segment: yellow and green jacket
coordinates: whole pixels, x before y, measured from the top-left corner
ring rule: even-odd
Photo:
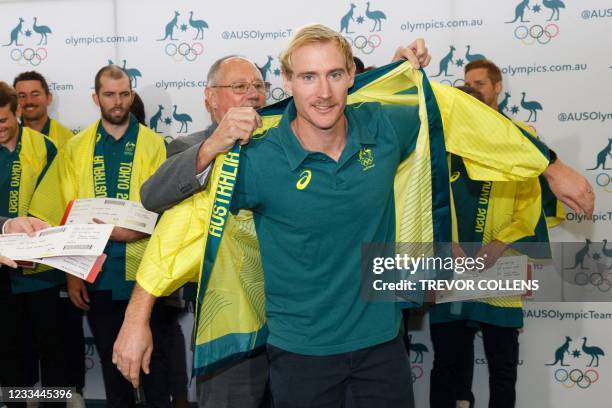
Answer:
[[[243,357],[266,343],[266,325],[264,305],[263,273],[252,213],[244,210],[235,216],[229,214],[229,201],[225,199],[240,152],[238,145],[231,151],[216,158],[208,188],[165,212],[152,236],[137,274],[137,281],[145,290],[156,296],[168,295],[191,280],[199,282],[194,335],[195,347],[193,374],[198,375],[211,371],[229,361]],[[399,166],[395,180],[396,237],[398,242],[450,242],[451,228],[449,176],[446,155],[450,152],[463,157],[473,177],[492,180],[523,180],[537,176],[548,166],[548,158],[520,133],[515,126],[501,115],[458,90],[442,85],[428,82],[423,72],[413,70],[408,63],[394,63],[357,77],[354,86],[349,90],[348,103],[377,102],[384,104],[418,105],[421,124],[413,152]],[[254,134],[253,138],[264,138],[267,130],[278,125],[287,100],[260,110],[264,123]],[[466,142],[462,136],[467,132],[475,136]]]
[[[37,186],[56,157],[57,151],[55,144],[44,135],[29,128],[20,126],[17,146],[19,159],[12,162],[10,172],[10,184],[15,186],[1,192],[2,200],[0,204],[0,215],[9,217],[28,216],[32,197]],[[11,288],[13,293],[20,293],[31,292],[56,286],[63,283],[63,275],[53,271],[49,271],[38,274],[31,274],[31,269],[11,271]]]
[[[48,222],[53,225],[60,224],[68,203],[74,199],[95,197],[94,190],[93,159],[99,121],[96,122],[69,140],[59,153],[57,159],[49,169],[35,193],[30,208],[31,214]],[[133,157],[129,193],[129,200],[140,202],[140,187],[156,170],[166,158],[165,144],[160,136],[145,126],[139,125],[137,139]],[[137,270],[148,242],[148,238],[125,244],[125,252],[123,272],[126,281],[134,281]]]
[[[71,139],[74,135],[72,131],[66,128],[60,123],[54,119],[50,118],[48,138],[52,139],[58,148],[58,149],[62,149],[69,139]]]

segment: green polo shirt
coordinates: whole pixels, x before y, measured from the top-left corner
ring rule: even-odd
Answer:
[[[89,290],[112,290],[112,295],[113,299],[120,300],[128,299],[132,291],[135,282],[125,280],[125,258],[126,244],[123,242],[109,241],[104,251],[107,257],[102,270],[93,284],[88,284]],[[100,122],[96,133],[100,135],[101,150],[104,156],[108,197],[115,198],[117,193],[117,183],[119,172],[120,163],[128,142],[136,143],[137,139],[139,126],[137,121],[133,115],[130,115],[130,120],[129,125],[124,134],[121,138],[116,139],[105,130]]]
[[[290,124],[296,115],[294,104],[290,102],[279,125],[243,149],[232,207],[234,213],[241,209],[252,209],[263,262],[265,281],[266,305],[270,344],[291,352],[310,355],[328,355],[352,351],[389,341],[397,336],[400,322],[400,307],[394,303],[366,303],[360,296],[361,271],[360,264],[362,243],[395,243],[394,177],[399,164],[414,148],[420,125],[417,107],[385,106],[375,103],[366,103],[345,108],[348,125],[347,143],[337,162],[322,153],[305,151],[291,129]]]
[[[11,292],[15,294],[33,292],[54,287],[65,283],[63,271],[52,270],[41,273],[23,275],[23,269],[19,268],[15,270],[10,269]],[[16,147],[12,152],[0,145],[0,215],[12,217],[16,215],[8,213],[8,205],[9,189],[12,165],[15,160],[19,160],[19,152]],[[45,139],[45,144],[47,155],[47,164],[38,179],[37,184],[45,173],[56,154],[56,148],[49,139]],[[22,138],[23,130],[22,126],[19,126],[18,145]]]

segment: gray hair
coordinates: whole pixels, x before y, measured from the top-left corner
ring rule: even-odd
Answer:
[[[238,59],[242,59],[252,64],[256,67],[254,63],[247,58],[243,56],[235,54],[225,56],[215,61],[211,66],[208,72],[207,77],[207,86],[216,85],[218,80],[218,74],[220,70],[221,66],[225,61],[236,58]]]

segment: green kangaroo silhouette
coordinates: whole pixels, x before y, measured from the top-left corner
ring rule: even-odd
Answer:
[[[585,240],[586,243],[584,247],[578,251],[575,255],[575,262],[573,266],[565,269],[576,269],[578,265],[582,269],[587,270],[590,268],[584,268],[583,264],[585,257],[589,256],[588,254],[589,246],[592,242],[588,239]]]
[[[356,8],[355,4],[351,3],[350,6],[350,10],[341,18],[341,22],[340,33],[344,32],[343,31],[347,34],[349,34],[354,33],[348,31],[350,21],[354,21],[353,14],[354,9]]]
[[[447,69],[448,71],[449,64],[453,62],[452,60],[454,51],[455,51],[455,47],[451,45],[450,50],[447,54],[447,55],[442,58],[439,64],[439,73],[431,77],[439,77],[443,72],[445,76],[453,76],[452,74],[448,74]]]
[[[513,23],[517,21],[520,17],[520,22],[529,22],[529,20],[524,20],[524,16],[525,12],[526,9],[530,9],[529,6],[529,0],[523,0],[516,6],[515,11],[515,16],[514,20],[504,23]]]
[[[569,349],[569,345],[572,340],[570,337],[566,336],[565,339],[566,339],[564,344],[558,348],[555,352],[555,360],[554,362],[549,364],[544,364],[547,366],[553,366],[560,362],[562,367],[563,366],[569,366],[568,364],[564,364],[564,359],[565,353],[570,354]]]
[[[163,41],[169,38],[173,41],[178,39],[173,38],[173,34],[174,28],[178,28],[177,24],[178,18],[180,14],[177,10],[175,13],[174,17],[170,22],[166,24],[165,29],[165,37],[161,39],[157,40],[159,41]]]
[[[603,170],[611,170],[612,168],[606,168],[605,165],[606,160],[607,156],[608,156],[612,157],[612,138],[608,138],[608,145],[597,154],[597,162],[596,167],[587,169],[588,170],[593,170],[597,169],[601,166]]]
[[[23,45],[18,43],[18,37],[21,32],[22,34],[22,27],[24,20],[20,16],[18,25],[11,31],[10,36],[10,43],[3,45],[4,46],[9,46],[13,44],[14,43],[16,47],[17,46]]]
[[[154,131],[159,133],[157,127],[161,118],[162,113],[163,109],[164,109],[162,105],[158,105],[158,109],[157,113],[152,116],[150,120],[150,125],[149,127]]]

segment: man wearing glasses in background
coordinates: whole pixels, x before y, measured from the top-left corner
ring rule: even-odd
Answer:
[[[243,129],[244,134],[249,134],[257,115],[254,110],[264,106],[269,83],[264,82],[258,69],[250,60],[234,55],[221,58],[212,64],[207,77],[207,86],[205,90],[205,106],[211,117],[212,123],[208,128],[174,140],[167,148],[168,159],[141,188],[141,200],[146,209],[160,213],[200,190],[206,183],[208,172],[197,163],[201,144],[215,133],[229,136],[235,134],[237,129]],[[258,354],[241,360],[210,375],[198,378],[197,393],[200,407],[223,408],[229,407],[252,408],[267,407],[268,403],[264,401],[268,374],[267,356],[263,351]]]

